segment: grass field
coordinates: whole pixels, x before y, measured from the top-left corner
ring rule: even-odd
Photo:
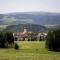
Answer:
[[[1,30],[5,29],[8,25],[0,25],[0,30]]]
[[[60,60],[60,52],[58,52],[48,51],[45,47],[45,42],[41,41],[42,42],[36,41],[32,42],[34,41],[28,41],[30,42],[26,41],[17,41],[17,42],[19,46],[19,50],[16,50],[12,48],[13,49],[0,49],[0,60]]]

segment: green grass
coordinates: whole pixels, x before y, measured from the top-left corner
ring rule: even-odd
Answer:
[[[5,29],[8,25],[0,25],[0,30],[1,30]]]
[[[20,50],[16,50],[12,48],[13,49],[0,49],[0,60],[60,60],[60,52],[48,51],[45,47],[45,42],[41,41],[43,42],[35,41],[34,42],[32,41],[27,42],[29,41],[17,41],[18,44],[20,48],[18,49]]]

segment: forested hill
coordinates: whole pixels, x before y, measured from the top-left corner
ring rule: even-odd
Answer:
[[[47,29],[45,27],[41,25],[31,24],[20,24],[18,25],[13,25],[9,26],[5,29],[2,31],[6,31],[19,32],[23,32],[24,28],[25,27],[26,27],[28,31],[36,32],[36,33],[45,31]]]
[[[14,13],[0,14],[0,24],[6,24],[10,25],[15,24],[13,25],[18,24],[19,24],[23,23],[21,24],[26,23],[37,24],[44,25],[48,24],[46,25],[51,24],[56,24],[54,25],[59,24],[60,24],[60,13],[56,13],[46,12],[14,12]]]

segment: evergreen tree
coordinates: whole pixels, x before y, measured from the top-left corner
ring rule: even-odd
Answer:
[[[5,48],[9,47],[10,44],[12,46],[14,43],[14,38],[12,33],[10,32],[0,32],[0,46],[1,48]]]
[[[58,30],[56,30],[48,32],[46,43],[46,47],[50,50],[55,50],[56,51],[60,50],[60,29]]]

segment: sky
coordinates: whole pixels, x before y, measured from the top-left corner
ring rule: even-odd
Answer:
[[[40,11],[53,12],[59,12],[60,14],[60,0],[0,0],[0,13],[4,13],[15,12],[27,12],[36,11]]]

